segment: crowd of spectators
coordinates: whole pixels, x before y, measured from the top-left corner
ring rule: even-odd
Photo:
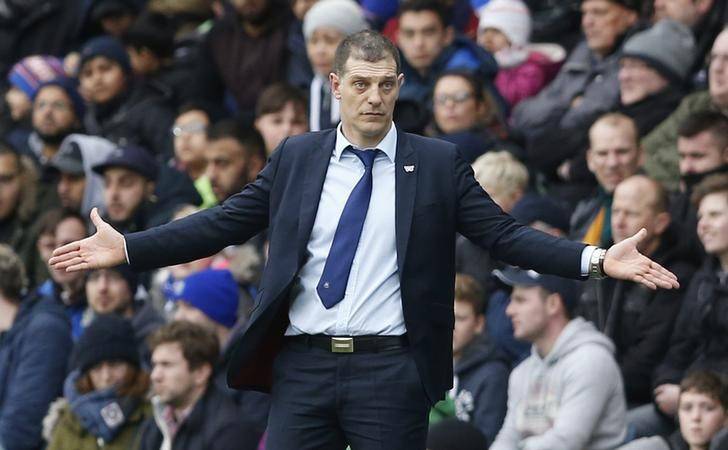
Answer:
[[[46,264],[53,249],[95,232],[88,215],[94,207],[119,232],[144,230],[222,203],[254,179],[279,144],[291,135],[337,127],[341,111],[329,83],[336,47],[347,35],[376,28],[399,47],[405,77],[393,118],[398,129],[454,142],[482,187],[500,207],[521,222],[548,233],[605,247],[647,230],[639,250],[679,276],[680,290],[652,291],[634,282],[605,279],[578,283],[505,265],[461,236],[457,240],[453,344],[454,388],[431,409],[428,449],[569,450],[728,449],[728,45],[728,6],[724,0],[5,0],[0,7],[0,450],[171,449],[265,449],[269,399],[265,393],[230,390],[224,377],[232,339],[243,330],[255,302],[268,248],[265,233],[201,260],[138,274],[125,265],[86,273],[54,271]]]

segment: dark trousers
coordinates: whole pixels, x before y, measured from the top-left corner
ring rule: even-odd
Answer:
[[[267,450],[344,450],[347,444],[354,450],[424,450],[426,445],[429,404],[413,359],[408,348],[368,353],[332,353],[319,348],[310,348],[305,344],[288,342],[275,360],[268,427]]]

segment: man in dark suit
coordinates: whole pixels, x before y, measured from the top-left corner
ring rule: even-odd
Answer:
[[[267,227],[270,243],[268,261],[247,331],[237,340],[227,375],[230,386],[272,391],[268,446],[273,449],[343,449],[347,443],[358,449],[424,449],[429,405],[442,398],[452,382],[454,246],[456,231],[491,251],[498,258],[520,266],[573,278],[605,274],[642,282],[653,289],[678,287],[675,277],[636,251],[642,232],[608,251],[555,238],[523,226],[501,211],[476,182],[470,169],[451,144],[400,132],[392,124],[393,107],[403,80],[397,49],[377,32],[365,31],[347,37],[338,48],[330,80],[333,94],[340,100],[342,121],[338,129],[292,137],[282,142],[256,180],[220,206],[149,231],[122,236],[92,212],[92,219],[99,230],[94,237],[58,248],[50,262],[56,269],[81,270],[129,261],[137,270],[169,265],[209,255],[231,244],[241,243]]]

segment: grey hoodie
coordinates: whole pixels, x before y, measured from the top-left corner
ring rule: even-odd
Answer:
[[[104,161],[112,151],[116,148],[115,144],[108,140],[100,137],[80,134],[71,134],[64,139],[60,146],[61,150],[72,143],[77,144],[81,152],[86,180],[86,185],[80,213],[86,218],[94,207],[99,207],[100,211],[104,209],[103,188],[104,188],[102,176],[93,172],[92,167]]]
[[[542,359],[533,346],[531,355],[513,370],[509,379],[508,400],[508,410],[504,424],[490,450],[611,450],[623,443],[626,431],[624,390],[619,368],[613,357],[614,345],[610,340],[582,318],[574,318],[564,329],[549,354]]]

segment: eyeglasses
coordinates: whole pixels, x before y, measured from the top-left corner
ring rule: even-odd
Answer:
[[[462,103],[474,97],[470,92],[462,92],[454,94],[441,94],[434,97],[434,102],[439,105],[445,105],[448,101],[452,101],[453,103],[458,104]]]
[[[171,131],[174,136],[179,137],[183,135],[201,133],[207,131],[207,125],[201,122],[192,122],[187,124],[174,126]]]

